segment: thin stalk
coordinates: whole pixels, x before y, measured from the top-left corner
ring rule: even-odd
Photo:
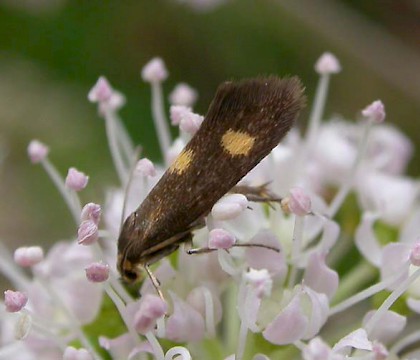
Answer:
[[[340,280],[340,284],[337,292],[332,302],[337,303],[346,299],[357,291],[360,287],[374,279],[377,275],[377,270],[373,266],[368,263],[363,261],[356,266],[349,272]]]
[[[237,288],[236,283],[232,282],[227,291],[225,305],[226,305],[224,313],[224,332],[225,336],[223,337],[225,341],[225,345],[228,353],[234,353],[237,343],[237,330],[239,326],[239,319],[237,311]]]
[[[127,166],[124,163],[122,150],[119,145],[117,136],[118,132],[117,127],[118,127],[114,112],[108,110],[105,115],[105,125],[108,142],[110,151],[114,164],[116,170],[122,186],[125,186],[127,182],[128,176]]]
[[[294,286],[296,282],[298,269],[296,264],[298,259],[300,255],[303,237],[304,221],[304,216],[298,216],[296,215],[295,219],[295,223],[293,237],[292,251],[291,258],[291,263],[292,261],[288,283],[288,288],[290,289]]]
[[[409,285],[419,278],[420,274],[420,268],[419,268],[412,274],[395,289],[382,304],[374,314],[368,321],[365,326],[367,332],[369,336],[373,329],[380,319],[385,313],[392,305],[407,289]]]
[[[7,278],[19,289],[25,289],[29,287],[30,282],[23,271],[15,264],[9,251],[0,240],[0,272]]]
[[[168,165],[167,156],[168,151],[170,147],[171,142],[171,138],[167,119],[166,118],[164,110],[164,104],[161,83],[159,82],[151,82],[152,92],[152,112],[155,125],[157,132],[160,148],[165,160],[166,165]]]
[[[162,348],[154,334],[150,331],[146,333],[146,337],[153,350],[153,352],[156,358],[156,360],[165,360],[165,357],[164,352]]]
[[[125,305],[121,299],[118,295],[112,288],[109,284],[105,284],[105,290],[107,294],[113,302],[120,314],[126,326],[131,337],[136,344],[139,344],[139,337],[131,322],[126,319],[126,316],[124,316]]]
[[[329,312],[329,317],[335,314],[343,311],[347,309],[355,304],[364,300],[378,293],[379,292],[384,290],[396,281],[396,280],[402,275],[398,273],[392,277],[381,282],[373,285],[354,295],[331,308]]]
[[[41,161],[41,163],[47,173],[62,196],[70,211],[74,219],[76,224],[78,225],[80,221],[80,214],[82,209],[81,206],[80,201],[78,197],[75,192],[70,190],[66,188],[64,179],[61,176],[57,170],[49,160],[46,158]]]
[[[319,79],[316,90],[313,105],[309,119],[309,126],[306,137],[305,154],[305,160],[311,152],[316,140],[319,130],[323,113],[324,111],[329,86],[330,74],[323,74]]]

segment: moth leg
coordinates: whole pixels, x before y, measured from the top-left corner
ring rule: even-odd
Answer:
[[[193,246],[192,239],[192,234],[191,232],[183,239],[184,245],[184,250],[187,254],[191,254],[195,252],[198,249],[193,249],[192,246]],[[189,231],[191,231],[199,229],[205,227],[206,223],[205,218],[205,216],[202,216],[189,225]]]
[[[159,281],[153,273],[150,268],[148,264],[144,265],[144,268],[155,289],[162,301],[166,302],[160,287],[160,283]]]
[[[212,251],[215,249],[203,248],[193,248],[192,235],[190,232],[188,239],[187,237],[184,241],[184,250],[188,255],[202,253],[207,253]]]
[[[237,193],[245,195],[249,201],[256,202],[268,202],[266,203],[274,202],[281,203],[283,198],[280,197],[268,189],[268,184],[270,183],[266,183],[259,186],[238,185],[234,187],[230,190],[230,193]]]
[[[186,249],[187,254],[190,255],[200,254],[209,253],[214,251],[218,249],[213,249],[206,247],[202,247],[204,248],[194,248]]]

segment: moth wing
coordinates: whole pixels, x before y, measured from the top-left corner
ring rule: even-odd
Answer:
[[[283,79],[273,77],[251,79],[238,82],[226,82],[219,87],[200,128],[178,157],[165,173],[138,209],[138,216],[140,220],[141,241],[137,241],[135,245],[143,250],[154,247],[159,243],[187,230],[190,224],[209,212],[212,206],[267,155],[277,145],[292,126],[305,102],[303,86],[297,77]]]

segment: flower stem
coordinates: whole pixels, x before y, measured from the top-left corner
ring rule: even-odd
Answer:
[[[25,289],[29,287],[30,282],[22,270],[15,264],[9,251],[0,240],[0,273],[1,273],[20,289]]]
[[[216,334],[216,331],[214,321],[214,307],[213,298],[211,293],[207,287],[203,286],[201,288],[203,292],[205,307],[205,316],[206,328],[208,335],[210,338],[214,338]]]
[[[239,333],[237,348],[235,356],[235,360],[242,360],[244,355],[248,330],[245,321],[241,321]]]
[[[66,188],[64,180],[61,176],[57,170],[49,160],[46,158],[40,162],[62,196],[68,207],[77,225],[79,224],[80,220],[81,206],[80,201],[76,193]]]
[[[226,302],[224,321],[224,332],[227,336],[224,336],[226,346],[228,353],[233,353],[237,345],[237,330],[239,326],[239,319],[236,307],[237,307],[237,289],[236,285],[233,281],[227,291],[226,298]]]
[[[396,281],[401,275],[399,272],[392,277],[381,282],[373,285],[356,294],[336,305],[330,309],[329,315],[331,316],[335,314],[343,311],[357,303],[366,299],[385,289]]]
[[[171,141],[170,133],[168,123],[165,115],[163,97],[161,83],[159,82],[152,82],[152,109],[153,117],[158,137],[160,147],[166,163],[168,165],[167,153],[170,147]]]
[[[349,173],[349,175],[345,182],[342,185],[334,198],[329,206],[327,212],[327,216],[333,218],[343,203],[354,184],[353,184],[357,171],[366,151],[369,134],[373,123],[370,121],[365,121],[362,131],[362,135],[359,144],[358,149],[355,160]]]
[[[374,314],[368,321],[365,325],[365,328],[368,334],[369,335],[379,320],[392,305],[407,289],[409,285],[419,278],[420,274],[420,268],[419,268],[412,274],[395,289],[382,304]]]
[[[373,266],[363,261],[354,267],[340,280],[340,284],[336,294],[333,299],[332,303],[337,303],[342,301],[346,299],[357,291],[361,287],[365,284],[369,282],[377,276],[377,270]]]
[[[408,335],[394,344],[390,350],[391,354],[397,354],[400,352],[405,348],[411,345],[411,344],[418,343],[420,340],[420,330],[418,330]]]
[[[122,154],[125,158],[125,161],[130,162],[133,156],[134,151],[135,153],[135,148],[131,139],[129,135],[120,118],[117,113],[114,113],[113,115],[116,133],[117,140],[121,149]]]
[[[303,234],[304,222],[304,216],[295,216],[295,223],[293,237],[293,241],[291,259],[291,263],[292,261],[288,282],[288,289],[292,288],[296,282],[298,269],[296,263],[297,259],[298,259],[300,254]]]
[[[315,97],[313,105],[309,119],[309,126],[306,137],[305,156],[305,160],[311,152],[316,140],[325,106],[328,91],[330,76],[329,74],[322,74],[318,82],[317,88],[315,93]]]
[[[125,323],[129,333],[134,342],[137,344],[139,343],[139,337],[137,333],[131,323],[127,320],[125,316],[123,316],[124,312],[125,305],[121,299],[111,286],[109,284],[105,284],[105,290],[107,294],[110,298],[118,310],[121,315],[121,317]]]
[[[151,346],[156,359],[159,360],[164,360],[165,358],[164,352],[162,348],[154,334],[150,331],[145,335]]]
[[[114,164],[116,170],[122,186],[126,185],[128,177],[128,173],[126,165],[124,163],[123,157],[122,150],[119,146],[117,136],[118,132],[118,128],[117,121],[114,116],[114,112],[108,110],[105,115],[105,123],[106,131],[108,139],[109,147],[110,151]]]

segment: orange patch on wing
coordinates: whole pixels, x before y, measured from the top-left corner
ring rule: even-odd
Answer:
[[[177,174],[181,174],[187,170],[191,163],[193,158],[193,151],[191,150],[183,150],[180,154],[172,164],[168,170],[172,173],[176,172]]]
[[[230,129],[222,136],[221,143],[223,147],[230,155],[235,156],[242,155],[246,155],[250,152],[253,147],[254,143],[256,139],[250,135],[244,132],[236,131]]]

